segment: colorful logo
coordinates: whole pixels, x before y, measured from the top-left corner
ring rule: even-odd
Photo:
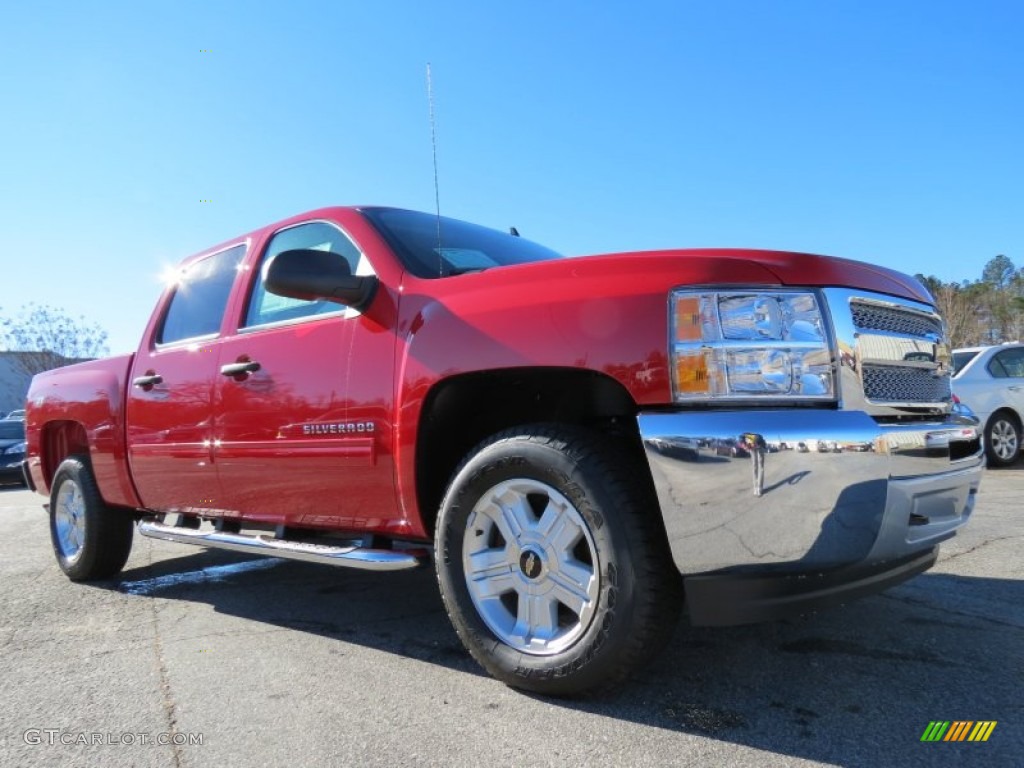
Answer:
[[[930,721],[920,739],[922,742],[953,741],[959,742],[966,741],[979,742],[988,740],[998,721]]]

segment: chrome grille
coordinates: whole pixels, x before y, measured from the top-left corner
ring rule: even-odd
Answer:
[[[948,411],[952,398],[949,367],[950,357],[943,320],[928,303],[857,289],[830,287],[823,290],[828,304],[839,355],[841,407],[850,410],[862,410],[877,418],[913,418]]]
[[[863,364],[862,369],[862,378],[865,396],[870,400],[876,402],[913,403],[930,404],[949,401],[951,395],[951,381],[948,375],[936,376],[932,370],[908,366]]]
[[[938,318],[911,310],[884,306],[855,301],[850,303],[854,326],[860,330],[871,330],[910,336],[924,337],[931,336],[942,338],[943,334],[942,322]]]

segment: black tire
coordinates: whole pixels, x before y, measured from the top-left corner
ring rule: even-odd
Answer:
[[[501,432],[478,445],[456,472],[442,503],[436,534],[436,561],[440,590],[449,616],[466,649],[491,675],[511,686],[544,695],[565,696],[611,689],[656,655],[672,634],[682,606],[681,579],[671,558],[642,456],[600,434],[573,426],[533,425]],[[518,537],[502,533],[511,522],[494,500],[501,494],[502,504],[521,508],[528,525],[509,528],[522,532]],[[471,586],[465,571],[475,569],[476,575]],[[571,600],[560,603],[559,596],[568,594]],[[482,565],[492,557],[498,565]],[[494,587],[494,596],[480,595]],[[548,534],[540,535],[547,519]]]
[[[55,474],[50,496],[50,528],[52,545],[60,568],[73,581],[85,581],[110,577],[121,571],[131,551],[134,523],[129,513],[106,506],[100,495],[88,459],[82,456],[70,456],[62,462]]]
[[[991,416],[985,428],[985,448],[989,466],[998,467],[1005,467],[1014,464],[1019,456],[1021,444],[1021,425],[1019,420],[1011,411],[1001,410]]]

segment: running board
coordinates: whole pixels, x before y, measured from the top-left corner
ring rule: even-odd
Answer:
[[[429,561],[430,553],[427,549],[392,550],[388,549],[370,549],[354,545],[338,546],[285,540],[259,535],[251,535],[213,530],[201,530],[144,520],[138,523],[138,532],[145,536],[175,542],[248,553],[375,571],[390,571],[416,568]]]

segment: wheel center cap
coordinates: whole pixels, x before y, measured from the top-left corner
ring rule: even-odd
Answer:
[[[539,555],[532,550],[528,549],[522,552],[519,563],[522,573],[529,579],[534,580],[539,577],[543,569],[543,563]]]

